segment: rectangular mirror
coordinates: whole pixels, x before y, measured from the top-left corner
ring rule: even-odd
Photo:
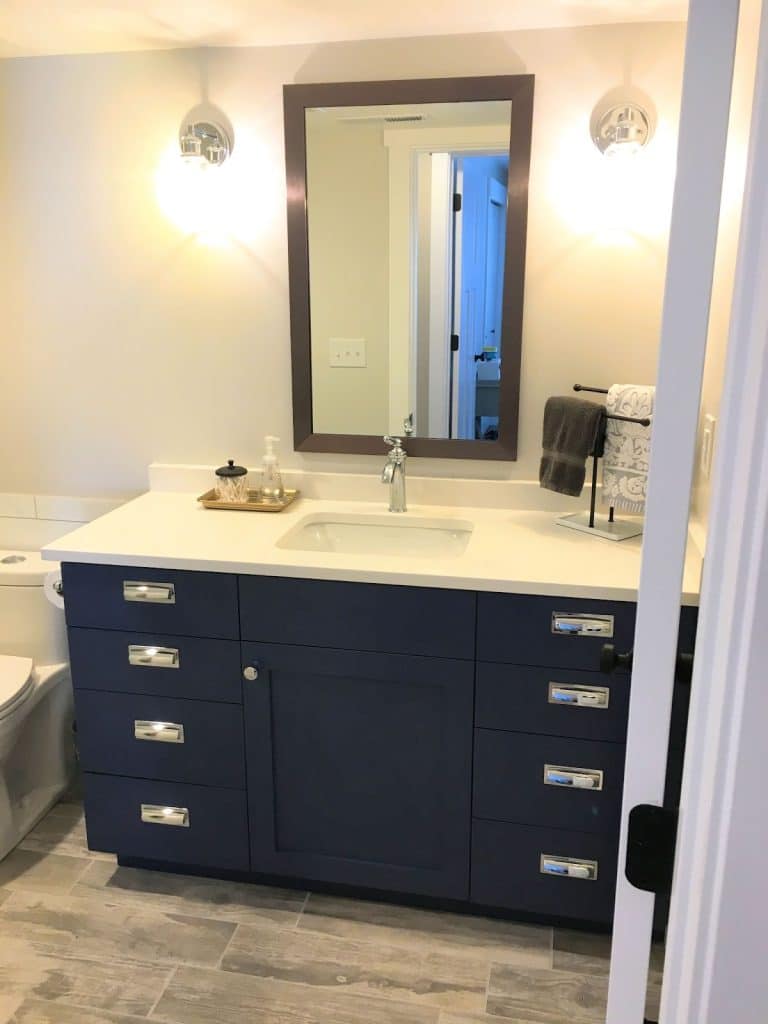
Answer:
[[[384,433],[404,437],[409,455],[510,460],[516,458],[527,210],[533,91],[533,76],[285,86],[285,113],[295,449],[305,452],[380,453]]]

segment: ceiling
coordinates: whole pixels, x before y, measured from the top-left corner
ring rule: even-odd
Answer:
[[[122,51],[202,46],[258,46],[483,32],[612,23],[686,19],[687,0],[486,0],[482,4],[464,0],[247,0],[0,0],[0,57]]]

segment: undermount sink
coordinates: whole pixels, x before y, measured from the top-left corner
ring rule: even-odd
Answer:
[[[315,514],[301,520],[276,543],[279,548],[308,551],[428,558],[450,558],[462,555],[469,541],[473,527],[472,523],[464,520],[429,518],[408,519],[392,514],[375,515]]]

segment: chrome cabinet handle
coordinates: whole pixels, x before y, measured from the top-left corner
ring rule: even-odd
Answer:
[[[139,581],[123,581],[123,597],[126,602],[145,602],[161,604],[175,604],[175,585],[171,583],[162,583]]]
[[[180,668],[180,652],[178,648],[161,647],[150,645],[138,645],[130,644],[128,648],[128,658],[130,666],[143,667],[150,667],[176,669]]]
[[[135,720],[134,725],[134,736],[136,740],[180,744],[185,742],[183,724],[167,722],[143,720]]]
[[[186,828],[190,827],[190,820],[189,809],[184,807],[172,807],[149,804],[141,804],[141,819],[142,823]]]
[[[554,786],[577,789],[587,789],[595,791],[603,791],[603,770],[576,768],[545,764],[543,776],[544,784]]]
[[[598,614],[560,613],[553,612],[551,630],[553,634],[563,636],[612,638],[614,634],[614,616]]]
[[[595,881],[598,876],[598,862],[594,860],[586,860],[553,855],[541,854],[540,861],[540,873],[562,877]]]
[[[550,682],[548,688],[548,703],[580,708],[607,709],[609,705],[610,693],[610,688],[606,687]]]

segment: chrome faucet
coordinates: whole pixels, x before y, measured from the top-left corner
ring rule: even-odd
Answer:
[[[401,439],[387,435],[382,439],[391,447],[381,477],[382,482],[390,485],[389,502],[389,512],[407,512],[406,497],[405,464],[407,454],[402,445]]]

